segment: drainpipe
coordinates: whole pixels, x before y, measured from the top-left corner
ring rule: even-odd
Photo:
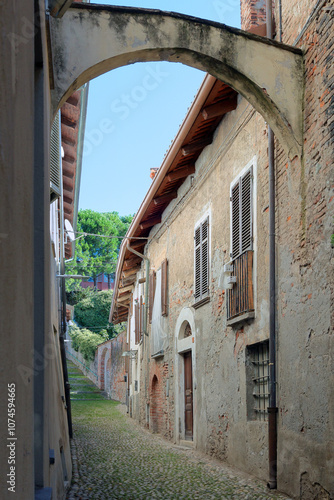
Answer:
[[[129,244],[129,239],[128,239],[126,247],[129,251],[142,258],[146,261],[146,273],[145,294],[145,306],[144,323],[143,327],[144,333],[147,337],[148,335],[147,327],[148,305],[148,296],[149,278],[150,260],[144,255],[131,248]]]
[[[269,326],[269,400],[268,417],[269,451],[269,480],[267,486],[271,489],[277,489],[277,415],[278,409],[276,405],[276,337],[275,326],[276,320],[275,316],[276,306],[276,296],[275,292],[276,286],[275,263],[275,176],[274,145],[274,135],[272,130],[268,125],[268,144],[269,166],[269,248],[270,253],[269,260],[269,277],[270,299]],[[272,20],[273,16],[272,7],[272,0],[266,0],[266,13],[267,37],[273,39],[272,26]]]
[[[48,8],[51,15],[52,16],[57,18],[61,18],[69,8],[71,5],[73,0],[49,0],[48,4]]]

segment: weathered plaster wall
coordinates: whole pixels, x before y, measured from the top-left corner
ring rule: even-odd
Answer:
[[[333,363],[334,349],[333,345],[334,279],[333,267],[334,257],[329,238],[333,232],[334,192],[333,146],[334,142],[333,115],[333,14],[327,9],[333,2],[324,3],[298,44],[304,47],[306,70],[304,163],[289,162],[281,150],[277,149],[277,188],[279,199],[277,210],[278,244],[278,279],[279,399],[280,413],[278,478],[282,488],[301,498],[312,499],[319,493],[325,498],[334,497],[334,484],[331,472],[334,468],[334,449],[333,434],[334,426]],[[294,19],[298,13],[309,12],[311,2],[297,2],[285,16],[285,26],[291,26],[292,37],[296,36]],[[284,36],[289,35],[286,27]]]
[[[51,258],[51,327],[46,336],[44,366],[46,374],[45,393],[46,408],[45,411],[48,418],[45,419],[44,439],[48,449],[53,449],[55,453],[55,463],[49,467],[49,483],[52,488],[53,494],[56,498],[63,498],[65,491],[65,481],[69,486],[72,474],[72,468],[68,428],[67,413],[65,399],[63,371],[62,366],[59,339],[59,313],[58,315],[59,293],[58,280],[56,279],[57,269],[56,263],[52,256],[52,252],[50,250]]]
[[[180,313],[194,304],[193,241],[195,224],[206,213],[210,214],[211,249],[210,282],[210,302],[194,311],[195,324],[194,341],[189,347],[193,350],[194,384],[194,440],[197,447],[264,478],[267,472],[266,449],[267,423],[261,422],[247,422],[246,410],[245,345],[268,338],[268,310],[267,283],[268,247],[263,229],[267,223],[267,164],[262,158],[262,152],[266,151],[262,144],[266,129],[264,121],[244,100],[240,99],[238,109],[226,116],[217,132],[213,144],[205,149],[196,165],[196,173],[191,187],[190,179],[180,188],[178,199],[166,209],[160,229],[155,230],[155,237],[149,248],[148,254],[153,268],[157,269],[164,257],[168,258],[169,304],[168,329],[169,347],[162,361],[150,360],[150,384],[154,373],[163,381],[163,387],[167,388],[167,381],[162,372],[165,366],[177,370],[178,378],[169,382],[169,396],[162,401],[164,435],[168,436],[168,420],[165,415],[166,410],[173,422],[174,438],[179,440],[178,421],[182,416],[182,399],[179,395],[182,367],[178,365],[180,355],[175,353],[175,342],[178,334],[175,330]],[[261,266],[255,266],[256,307],[257,319],[241,327],[227,328],[226,323],[225,284],[222,269],[224,263],[229,262],[230,242],[229,226],[230,222],[230,183],[256,155],[257,159],[254,163],[256,182],[261,188],[261,194],[255,195],[257,222],[255,230],[255,248],[261,246]]]
[[[165,211],[161,225],[154,228],[148,252],[153,268],[157,269],[166,256],[169,263],[169,284],[168,347],[162,360],[152,360],[141,368],[152,382],[154,374],[162,380],[162,406],[173,423],[173,439],[179,439],[178,418],[182,411],[179,395],[181,372],[179,366],[175,329],[181,313],[193,304],[193,227],[206,211],[211,211],[211,301],[194,312],[195,322],[194,342],[189,345],[196,363],[194,398],[195,429],[194,440],[196,446],[264,479],[268,476],[267,443],[267,423],[247,420],[246,395],[245,346],[268,338],[268,303],[269,299],[268,270],[269,257],[268,238],[268,181],[267,130],[263,119],[240,99],[238,109],[225,117],[216,135],[214,143],[206,148],[197,162],[194,180],[188,179],[180,189],[178,197]],[[333,390],[333,250],[330,245],[330,237],[333,232],[334,197],[333,160],[333,73],[332,56],[333,16],[325,1],[298,44],[304,48],[306,69],[304,159],[290,161],[276,141],[277,298],[278,304],[277,327],[278,349],[278,487],[294,497],[310,500],[321,494],[325,499],[334,496],[332,473],[334,461],[333,428],[334,403]],[[255,155],[257,159],[256,216],[254,277],[256,318],[240,327],[226,327],[226,305],[222,264],[229,260],[229,182]],[[306,1],[295,6],[283,1],[285,16],[284,35],[296,39],[298,26],[304,26],[313,5]],[[168,420],[163,412],[162,433],[168,437]],[[163,366],[169,366],[169,394],[167,398],[167,379],[163,375]],[[298,21],[288,21],[301,12]]]
[[[10,43],[9,33],[19,33],[22,28],[21,19],[16,13],[19,7],[21,14],[31,23],[33,19],[33,2],[20,0],[16,5],[2,3],[0,9],[0,66],[1,70],[0,115],[0,247],[1,277],[6,286],[2,286],[0,292],[0,313],[2,346],[0,415],[1,441],[1,450],[6,450],[7,440],[7,384],[16,383],[16,425],[20,432],[20,438],[16,446],[16,470],[21,472],[16,478],[16,490],[26,491],[28,496],[33,497],[33,461],[31,457],[33,446],[33,377],[22,378],[18,370],[19,366],[32,370],[33,358],[33,248],[32,244],[33,234],[33,169],[34,113],[33,102],[34,82],[33,78],[34,50],[33,41],[22,45],[16,50]],[[0,456],[0,468],[4,479],[9,471],[8,454],[3,452]],[[7,489],[10,485],[1,480],[0,497],[5,498],[10,494]]]
[[[126,395],[127,383],[125,379],[126,372],[125,361],[125,357],[122,357],[122,353],[126,350],[126,344],[127,340],[126,337],[128,332],[124,331],[115,338],[110,341],[111,345],[111,353],[110,360],[111,358],[110,371],[110,384],[107,388],[108,393],[111,399],[118,401],[125,404],[126,402]]]

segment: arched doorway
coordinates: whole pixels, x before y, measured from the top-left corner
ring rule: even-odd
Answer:
[[[197,399],[196,390],[196,352],[195,317],[192,308],[184,308],[181,312],[177,321],[175,331],[177,349],[175,355],[175,434],[177,441],[183,440],[196,442],[196,429],[197,431],[196,418]]]

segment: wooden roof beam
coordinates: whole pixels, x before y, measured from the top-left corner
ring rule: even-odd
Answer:
[[[66,188],[66,189],[70,190],[72,189],[73,191],[74,186],[73,179],[71,179],[65,176],[63,176],[63,184]]]
[[[119,295],[118,293],[117,302],[124,302],[128,301],[131,297],[132,293],[127,293],[123,295]],[[120,293],[120,290],[119,291]]]
[[[128,278],[123,278],[121,279],[121,283],[120,287],[125,287],[130,285],[134,285],[134,284],[136,280],[136,276],[134,275],[132,275]]]
[[[131,243],[130,248],[137,250],[137,249],[142,247],[148,242],[145,240],[141,240],[134,243]]]
[[[61,117],[61,122],[62,124],[71,128],[74,129],[77,127],[77,121],[71,119],[67,117],[62,114]]]
[[[73,138],[67,135],[64,135],[62,130],[62,142],[72,147],[74,147],[76,144],[76,140]]]
[[[192,154],[202,149],[208,145],[212,143],[213,137],[211,133],[210,135],[199,141],[186,145],[181,148],[182,156],[187,156]]]
[[[237,98],[236,96],[232,99],[227,99],[222,102],[211,105],[204,108],[203,107],[202,114],[204,120],[206,120],[218,117],[223,115],[236,109],[237,105]]]
[[[124,265],[126,269],[127,269],[131,268],[135,266],[142,261],[142,258],[140,257],[135,257],[125,260]]]
[[[76,159],[73,157],[72,157],[66,153],[65,152],[65,157],[64,155],[63,161],[64,161],[71,164],[75,163]]]
[[[123,294],[127,292],[132,291],[134,287],[132,286],[134,285],[130,285],[128,286],[120,287],[119,290],[119,294]]]
[[[157,205],[161,204],[168,203],[172,200],[176,198],[177,198],[177,191],[173,191],[173,192],[157,197],[153,199],[154,204]]]
[[[68,197],[72,199],[73,199],[73,189],[65,189],[64,187],[63,191],[63,195]]]
[[[176,180],[186,178],[187,176],[195,173],[195,165],[191,165],[184,167],[171,172],[167,175],[167,179],[170,183]]]
[[[157,216],[159,217],[152,218],[145,221],[140,224],[140,229],[142,230],[153,227],[155,225],[161,223],[161,216]]]
[[[72,179],[74,175],[74,171],[73,166],[71,167],[69,167],[63,163],[63,175],[67,177]]]
[[[136,278],[136,273],[140,270],[140,266],[136,265],[138,266],[134,266],[130,269],[123,269],[122,273],[122,277],[124,278],[128,278],[132,276],[135,278]]]
[[[74,213],[73,212],[73,205],[65,202],[64,200],[64,211],[70,214]]]

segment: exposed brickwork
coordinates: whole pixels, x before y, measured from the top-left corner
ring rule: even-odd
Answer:
[[[167,395],[167,387],[169,376],[169,367],[167,362],[163,360],[153,360],[150,364],[150,385],[148,402],[150,410],[150,421],[149,428],[154,432],[160,433],[166,437],[171,438],[172,436],[172,423],[170,419],[169,398]]]
[[[111,399],[125,403],[126,401],[126,391],[127,385],[124,377],[126,373],[125,368],[125,359],[122,355],[126,345],[126,332],[124,331],[115,338],[101,344],[97,349],[98,383],[99,388],[106,391]],[[105,380],[105,373],[107,373],[107,380]]]
[[[101,344],[98,348],[97,352],[98,358],[98,385],[100,389],[105,390],[105,363],[107,352],[110,351],[110,347],[109,342]]]
[[[252,28],[262,25],[266,23],[266,0],[241,0],[240,4],[241,10],[241,28],[246,31],[248,31]]]
[[[129,359],[121,356],[126,349],[126,331],[124,331],[115,338],[110,341],[111,345],[110,382],[110,387],[108,392],[111,399],[125,403],[126,401],[126,397],[127,383],[124,376],[128,375],[126,370],[127,366],[126,359]]]

